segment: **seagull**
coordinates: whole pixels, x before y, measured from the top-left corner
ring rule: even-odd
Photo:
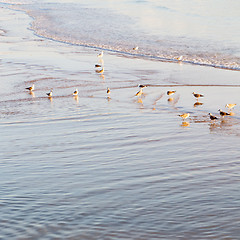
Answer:
[[[226,104],[226,106],[224,107],[227,107],[231,112],[231,109],[235,107],[237,105],[235,104]]]
[[[211,120],[215,120],[219,118],[215,116],[214,116],[210,113],[208,114]]]
[[[101,70],[96,70],[97,73],[103,73],[104,72],[104,68],[103,66]]]
[[[52,95],[52,90],[48,93],[45,94],[49,97],[53,96]]]
[[[232,115],[230,113],[224,112],[220,109],[217,111],[219,111],[221,116],[223,117],[228,115]]]
[[[143,92],[141,87],[140,91],[139,91],[134,95],[136,96],[140,96],[144,93]]]
[[[177,116],[179,116],[184,120],[190,116],[190,114],[189,113],[185,113],[183,114]]]
[[[134,50],[138,50],[140,48],[137,46],[132,49]]]
[[[24,88],[30,91],[33,91],[34,89],[34,85],[33,83],[31,87]]]
[[[182,55],[177,58],[178,61],[182,61],[183,60],[183,56]]]
[[[103,56],[103,51],[97,55],[98,57],[102,58]]]
[[[76,89],[73,93],[74,96],[77,96],[78,94],[78,89],[76,87]]]
[[[204,97],[204,95],[197,93],[193,92],[192,94],[193,94],[196,99],[197,97],[197,101],[199,97]]]
[[[171,91],[167,91],[167,95],[171,95],[175,93],[177,91],[173,90]]]

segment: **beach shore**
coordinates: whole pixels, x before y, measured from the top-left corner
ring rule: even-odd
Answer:
[[[2,201],[6,205],[1,215],[0,220],[4,222],[4,226],[0,232],[0,238],[58,237],[89,238],[95,236],[123,238],[127,236],[133,239],[149,239],[161,236],[170,239],[180,235],[192,239],[199,236],[222,238],[229,236],[238,237],[239,227],[237,223],[239,215],[238,204],[239,197],[236,178],[239,171],[239,155],[238,146],[240,134],[240,117],[239,72],[187,64],[163,62],[132,57],[127,55],[105,51],[102,58],[96,57],[102,50],[58,42],[35,35],[30,29],[32,19],[24,13],[5,8],[0,8],[0,61],[1,75],[0,102],[1,160]],[[227,112],[226,103],[236,103],[232,116],[221,118],[218,112],[220,108]],[[96,73],[95,63],[104,66],[104,73]],[[140,90],[138,84],[147,85],[140,97],[134,95]],[[197,101],[191,92],[201,93],[205,96]],[[212,122],[208,115],[209,111],[220,118]],[[178,115],[190,112],[190,117],[183,121]],[[173,96],[166,95],[168,90],[177,90]],[[24,88],[35,85],[35,90],[30,92]],[[78,97],[71,95],[77,87],[79,91]],[[226,207],[226,197],[231,195],[232,199]],[[46,93],[53,89],[53,95],[50,99]],[[11,217],[7,217],[7,212],[15,208]],[[209,230],[208,225],[215,225],[215,228]],[[112,92],[107,94],[108,86]],[[218,227],[225,230],[218,232]],[[162,218],[166,222],[161,225]],[[151,218],[150,222],[144,217]]]

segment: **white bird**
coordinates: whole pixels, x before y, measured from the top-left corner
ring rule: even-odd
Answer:
[[[167,91],[167,95],[171,95],[175,93],[177,91],[173,90],[169,90],[171,91]]]
[[[143,90],[142,89],[144,88],[140,88],[140,92],[139,90],[135,95],[136,96],[141,96],[143,94]]]
[[[97,55],[99,56],[97,57],[101,57],[99,58],[103,57],[103,51]]]
[[[45,94],[49,97],[53,96],[52,95],[52,90],[48,93]]]
[[[30,91],[33,91],[35,86],[34,85],[33,83],[31,87],[27,87],[26,89]]]
[[[96,72],[99,73],[103,73],[104,71],[104,67],[101,68],[103,69],[98,70],[97,68]]]
[[[182,61],[183,60],[183,56],[182,55],[177,58],[178,61]]]
[[[147,87],[147,85],[139,84],[138,86],[139,88],[143,88]]]
[[[197,100],[200,98],[198,97],[204,97],[204,95],[202,94],[196,93],[194,92],[192,93]]]
[[[78,89],[76,87],[76,89],[73,93],[74,96],[77,96],[78,94]]]
[[[220,109],[217,111],[219,111],[221,116],[224,118],[224,116],[231,115],[230,113],[225,112]]]
[[[183,120],[189,117],[191,115],[189,113],[186,113],[182,114],[177,116],[180,116]]]
[[[224,107],[226,107],[230,110],[236,106],[238,104],[226,104],[226,106]]]
[[[215,120],[219,118],[215,116],[210,113],[207,115],[209,115],[211,120]]]

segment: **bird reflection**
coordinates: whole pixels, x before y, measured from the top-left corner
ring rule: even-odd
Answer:
[[[78,95],[76,95],[73,97],[77,104],[78,102],[79,104],[79,99]]]
[[[193,106],[196,107],[203,105],[203,103],[201,102],[197,102],[199,101],[195,102]]]
[[[211,122],[209,125],[209,129],[211,132],[216,131],[217,128],[219,128],[219,124],[215,122]]]
[[[183,121],[180,126],[182,127],[186,127],[190,126],[190,123],[186,121]]]
[[[101,74],[100,76],[104,81],[105,79],[105,78],[104,74]]]
[[[34,99],[35,97],[35,93],[33,91],[29,91],[29,95],[31,95]]]

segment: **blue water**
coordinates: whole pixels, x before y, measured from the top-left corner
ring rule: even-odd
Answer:
[[[25,0],[16,5],[0,4],[0,119],[0,239],[72,239],[134,239],[138,240],[161,239],[240,239],[239,177],[240,167],[239,139],[240,135],[240,117],[239,72],[191,64],[181,64],[165,62],[188,51],[187,59],[196,58],[213,66],[219,61],[225,67],[232,64],[237,59],[238,41],[237,31],[226,28],[224,37],[219,32],[227,17],[233,28],[238,20],[236,2],[219,2],[209,9],[209,2],[157,1],[86,1],[34,1]],[[218,108],[225,108],[225,103],[237,103],[232,116],[210,121],[208,114],[210,112],[219,117]],[[94,65],[100,61],[97,55],[104,47],[104,75],[96,74]],[[149,84],[141,97],[135,97],[139,84]],[[190,118],[183,122],[178,115],[185,112],[190,112]],[[213,17],[219,24],[212,28],[205,23]],[[192,95],[193,90],[205,96],[198,101]],[[32,94],[26,90],[33,82],[36,88]],[[78,98],[71,95],[75,88],[80,89]],[[170,98],[165,92],[175,89],[176,93]],[[158,57],[163,61],[151,61],[146,56]],[[53,98],[48,98],[45,94],[53,88]],[[220,9],[231,9],[225,16]],[[110,99],[106,93],[107,87],[111,88]],[[140,49],[136,52],[131,49],[137,45]],[[11,9],[24,9],[25,12]],[[230,43],[229,33],[233,36]],[[197,56],[199,51],[205,53]]]

